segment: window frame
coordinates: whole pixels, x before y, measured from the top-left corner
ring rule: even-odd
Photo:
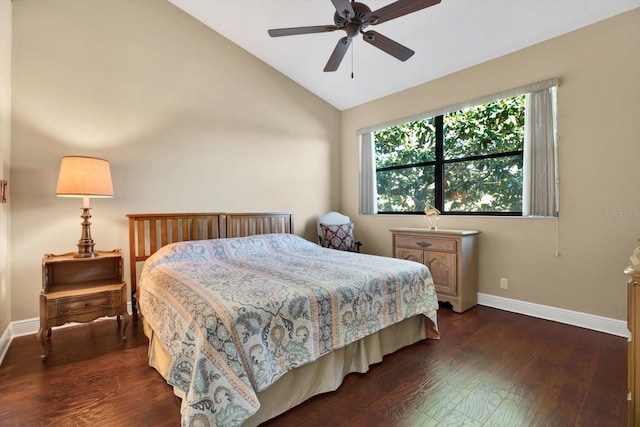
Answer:
[[[557,119],[557,91],[560,81],[555,77],[462,102],[458,104],[441,107],[429,111],[358,129],[356,133],[360,143],[360,196],[359,211],[361,215],[377,215],[377,192],[375,154],[373,132],[397,125],[449,113],[498,100],[521,95],[527,95],[525,117],[525,138],[523,171],[524,175],[523,192],[523,211],[519,217],[559,217],[559,185]],[[497,212],[454,212],[446,215],[472,215],[515,216],[511,213]],[[393,212],[385,211],[385,215],[410,215],[420,212]]]
[[[444,113],[434,117],[435,137],[435,160],[379,168],[375,167],[375,173],[393,170],[399,170],[420,167],[428,167],[433,166],[434,170],[434,183],[435,187],[434,202],[434,207],[440,211],[441,215],[478,215],[501,216],[522,216],[523,212],[522,209],[518,211],[449,211],[445,210],[445,190],[444,185],[445,165],[505,157],[519,157],[519,162],[524,165],[524,137],[522,143],[522,149],[513,151],[478,155],[473,155],[448,159],[444,159],[444,148],[445,144],[444,131],[444,116],[450,113]],[[378,211],[377,214],[390,215],[408,215],[421,214],[422,210],[408,211]],[[515,95],[476,105],[484,105],[504,99],[513,98],[523,95]],[[427,117],[425,118],[416,120],[428,120],[433,117]],[[372,137],[374,146],[376,142],[374,137]],[[390,126],[379,130],[383,130],[394,126]],[[412,121],[407,121],[406,123],[411,123]]]

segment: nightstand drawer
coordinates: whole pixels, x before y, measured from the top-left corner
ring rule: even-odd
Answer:
[[[434,251],[456,252],[456,241],[451,239],[442,239],[429,237],[415,236],[396,236],[396,246],[401,247]]]
[[[105,292],[84,297],[59,298],[48,302],[52,305],[49,309],[49,318],[53,318],[57,317],[90,312],[113,307],[119,307],[121,304],[120,292]]]

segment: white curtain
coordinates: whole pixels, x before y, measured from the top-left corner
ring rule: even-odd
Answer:
[[[361,157],[360,162],[361,166],[360,171],[360,214],[377,214],[377,191],[374,143],[372,133],[362,133],[360,140],[361,147],[360,154]]]
[[[558,216],[557,165],[556,159],[557,149],[557,139],[555,110],[556,88],[553,87],[527,94],[525,104],[524,184],[523,216]]]

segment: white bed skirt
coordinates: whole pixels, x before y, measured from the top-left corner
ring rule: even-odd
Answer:
[[[245,422],[244,426],[255,426],[292,408],[315,395],[336,390],[346,375],[354,372],[363,373],[368,371],[370,365],[381,362],[384,356],[426,338],[438,338],[437,325],[428,317],[419,315],[390,326],[379,332],[323,356],[314,362],[300,367],[287,373],[267,389],[257,394],[261,408]],[[167,352],[157,339],[149,326],[142,316],[144,332],[149,339],[149,365],[156,369],[166,380],[170,369],[170,359]],[[174,388],[174,392],[178,397],[183,398],[182,392]]]

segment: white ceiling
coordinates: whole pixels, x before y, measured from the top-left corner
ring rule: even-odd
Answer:
[[[444,0],[439,4],[370,28],[414,50],[416,54],[404,63],[357,38],[336,72],[326,73],[322,71],[338,40],[345,35],[342,31],[271,38],[267,33],[267,29],[333,24],[334,7],[330,0],[168,0],[178,7],[337,108],[343,110],[398,91],[403,90],[546,40],[640,6],[640,0]],[[391,4],[392,0],[361,0],[373,10]],[[351,78],[352,68],[355,76]]]

